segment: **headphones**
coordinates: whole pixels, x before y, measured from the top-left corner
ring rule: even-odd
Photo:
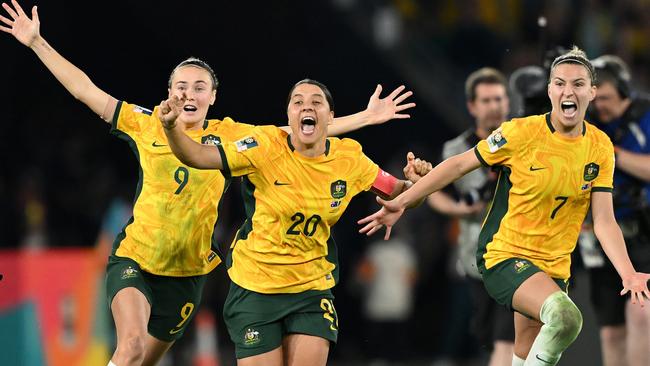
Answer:
[[[620,96],[625,99],[630,97],[631,93],[631,76],[627,65],[620,57],[613,55],[603,55],[591,61],[591,62],[596,72],[597,79],[597,83],[601,83],[600,76],[605,76],[603,81],[612,81]]]

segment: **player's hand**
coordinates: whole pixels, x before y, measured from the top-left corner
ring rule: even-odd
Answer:
[[[410,103],[402,104],[406,99],[410,97],[413,93],[410,91],[403,93],[405,86],[400,86],[397,88],[385,98],[379,98],[382,91],[382,87],[379,83],[370,98],[366,110],[369,114],[368,124],[380,124],[393,119],[401,119],[410,118],[409,114],[400,113],[406,110],[415,107],[416,103]]]
[[[2,6],[10,18],[0,15],[0,30],[13,35],[19,42],[28,47],[31,47],[34,42],[40,37],[40,23],[36,6],[32,6],[32,20],[27,16],[16,0],[11,0],[13,7],[3,2]]]
[[[635,272],[634,274],[623,279],[623,289],[619,294],[623,296],[629,292],[631,293],[631,300],[632,304],[638,304],[643,307],[646,299],[650,300],[650,292],[648,288],[648,280],[650,280],[650,274],[645,273]]]
[[[161,102],[158,111],[158,116],[164,128],[169,129],[173,129],[176,125],[177,118],[183,110],[183,106],[186,100],[186,96],[183,94],[182,99],[175,95],[173,95],[168,99]]]
[[[414,183],[427,174],[432,168],[432,164],[426,161],[419,158],[415,158],[414,154],[411,152],[407,152],[407,161],[406,165],[403,169],[404,177]]]
[[[399,203],[397,198],[391,201],[386,201],[377,196],[377,202],[383,206],[379,211],[358,221],[358,224],[362,225],[365,224],[363,228],[359,230],[359,233],[364,233],[368,236],[373,234],[384,226],[386,226],[386,232],[383,240],[389,240],[392,226],[396,223],[403,213],[405,209],[405,207]]]

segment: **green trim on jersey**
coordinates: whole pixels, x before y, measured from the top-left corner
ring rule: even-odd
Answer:
[[[291,151],[295,151],[295,148],[291,142],[291,134],[287,135],[287,143]],[[330,151],[330,143],[329,139],[326,139],[326,143],[324,155],[327,157]]]
[[[501,166],[494,197],[492,201],[491,206],[479,235],[478,246],[476,257],[478,267],[485,266],[483,257],[487,251],[487,246],[492,240],[494,236],[498,231],[500,226],[501,221],[508,211],[509,201],[509,194],[512,184],[509,178],[511,171],[509,167]]]
[[[232,177],[230,169],[228,163],[227,157],[223,148],[222,144],[221,144],[216,145],[216,146],[218,150],[221,157],[222,163],[222,175],[223,175],[225,179],[231,179]]]
[[[591,192],[607,192],[612,193],[613,191],[613,189],[612,188],[604,187],[592,187]]]
[[[474,149],[473,149],[476,156],[482,165],[486,167],[491,167],[484,159],[480,154],[478,150],[478,146],[475,146]]]
[[[550,113],[546,113],[545,116],[546,123],[551,133],[553,133],[556,131],[551,122],[550,115]],[[584,121],[582,123],[583,130],[582,128],[582,136],[585,136],[586,132],[586,125]]]
[[[218,222],[219,213],[221,210],[223,203],[225,194],[229,187],[232,181],[231,177],[224,177],[224,187],[223,192],[220,197],[217,207],[217,215],[213,227],[211,241],[211,246],[212,248],[222,260],[225,258],[215,235],[216,230],[216,226]]]
[[[123,103],[122,101],[119,101],[113,116],[110,133],[120,139],[126,141],[131,149],[134,153],[138,162],[138,182],[136,187],[136,191],[134,196],[133,205],[135,208],[135,204],[142,190],[143,184],[143,170],[141,164],[139,151],[136,142],[127,134],[119,130],[117,124]],[[126,228],[135,221],[133,215],[122,229],[120,233],[116,236],[113,246],[112,254],[114,254],[122,241],[126,236]]]
[[[228,252],[226,260],[226,268],[228,269],[232,267],[232,253],[234,249],[234,246],[238,241],[247,239],[249,233],[253,230],[252,221],[255,211],[256,204],[254,194],[256,188],[250,181],[247,176],[242,176],[241,193],[243,199],[246,219],[237,232],[232,245]]]
[[[326,257],[327,261],[335,265],[335,267],[332,271],[332,275],[334,278],[335,284],[338,284],[339,280],[339,268],[338,253],[338,249],[334,239],[330,231],[330,236],[327,241],[328,253]]]

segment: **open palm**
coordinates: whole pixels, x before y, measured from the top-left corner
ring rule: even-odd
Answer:
[[[405,87],[401,86],[397,88],[385,98],[379,98],[383,88],[381,85],[377,85],[377,87],[370,99],[366,110],[372,114],[371,124],[377,124],[385,122],[392,119],[399,119],[410,118],[410,114],[400,113],[405,110],[414,107],[416,103],[411,103],[401,104],[414,93],[410,91],[400,94],[404,91]]]
[[[10,18],[0,15],[0,21],[6,26],[0,25],[0,30],[11,34],[21,43],[28,47],[30,47],[39,36],[40,28],[40,24],[36,5],[32,9],[32,20],[27,16],[16,0],[12,0],[13,9],[10,5],[2,2],[2,6],[8,14]]]

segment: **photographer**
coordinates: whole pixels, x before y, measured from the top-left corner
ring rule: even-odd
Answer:
[[[468,174],[454,183],[453,188],[456,194],[440,191],[431,194],[428,198],[429,205],[438,212],[459,218],[460,229],[458,239],[459,260],[468,282],[471,292],[474,311],[472,322],[472,332],[479,342],[482,348],[487,348],[491,353],[489,366],[510,365],[513,357],[514,327],[512,312],[499,305],[487,294],[477,268],[476,257],[478,238],[486,211],[486,205],[492,198],[496,184],[496,174],[483,167]],[[480,141],[486,138],[506,120],[509,112],[509,104],[506,79],[499,71],[491,68],[483,68],[471,73],[466,82],[465,89],[468,110],[475,119],[475,126],[444,144],[442,154],[443,160],[472,148]]]

